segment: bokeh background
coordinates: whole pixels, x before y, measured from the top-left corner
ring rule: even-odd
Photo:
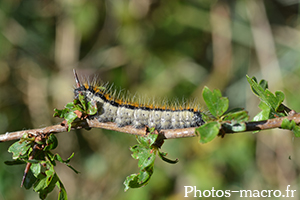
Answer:
[[[300,70],[300,35],[299,0],[254,0],[248,1],[194,0],[101,0],[97,1],[79,0],[43,1],[29,0],[0,1],[0,133],[43,127],[61,122],[52,117],[54,108],[60,109],[73,99],[74,80],[71,69],[75,68],[80,77],[93,79],[95,77],[114,84],[118,88],[122,88],[149,98],[187,99],[196,98],[202,103],[202,88],[207,85],[210,89],[219,88],[229,99],[231,108],[242,107],[249,111],[251,119],[259,112],[258,105],[259,101],[251,92],[246,80],[245,74],[268,80],[271,91],[282,90],[286,96],[285,104],[296,111],[300,110],[299,98]],[[116,132],[98,129],[58,133],[59,145],[56,151],[66,158],[75,152],[71,164],[82,173],[78,175],[64,165],[58,164],[56,170],[67,190],[69,199],[76,200],[85,199],[178,200],[184,197],[184,186],[195,186],[200,190],[210,190],[213,186],[216,190],[265,189],[285,191],[287,185],[297,190],[295,200],[300,198],[299,186],[300,182],[300,139],[294,137],[291,132],[278,129],[256,133],[240,133],[218,138],[207,144],[201,145],[198,138],[173,139],[166,141],[162,148],[171,159],[179,158],[179,164],[171,165],[157,159],[153,176],[147,186],[139,189],[131,189],[125,193],[123,183],[125,177],[138,171],[137,161],[131,158],[129,147],[136,143],[134,136]],[[11,154],[6,151],[13,141],[0,144],[0,200],[27,200],[38,199],[38,194],[20,187],[24,166],[6,166],[3,162],[11,159]],[[57,199],[57,187],[47,199]],[[232,194],[231,199],[239,199],[239,194]]]

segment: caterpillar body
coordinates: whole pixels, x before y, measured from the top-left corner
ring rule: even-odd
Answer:
[[[76,72],[74,72],[77,86],[74,91],[75,97],[77,99],[79,94],[84,95],[86,101],[91,102],[97,105],[98,112],[95,116],[99,122],[115,122],[120,127],[127,125],[131,125],[135,128],[142,128],[146,126],[151,128],[153,127],[157,129],[173,129],[195,127],[203,125],[204,123],[202,116],[202,112],[197,108],[193,108],[187,105],[185,106],[158,106],[151,104],[137,103],[117,97],[114,92],[112,92],[104,85],[90,84],[86,83],[81,85],[77,77]]]

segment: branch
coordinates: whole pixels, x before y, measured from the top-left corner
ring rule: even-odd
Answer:
[[[86,121],[84,120],[76,122],[72,124],[72,130],[80,129],[85,128],[99,128],[121,132],[135,135],[144,136],[146,133],[145,129],[136,129],[131,126],[118,127],[116,123],[110,122],[105,122],[107,123],[100,122],[96,119],[87,119]],[[270,119],[262,121],[252,122],[246,122],[246,130],[241,132],[244,132],[262,130],[277,128],[280,128],[282,123],[283,119],[288,119],[289,121],[294,120],[296,124],[300,124],[300,113],[296,113],[289,116]],[[41,133],[47,134],[54,133],[67,132],[67,128],[62,122],[62,124],[50,126],[38,129],[34,129],[21,131],[12,132],[0,135],[0,142],[3,142],[20,139],[25,133],[31,134],[35,136]],[[195,128],[184,128],[180,129],[173,129],[161,130],[160,132],[164,137],[164,139],[169,139],[189,137],[194,137],[196,136],[195,132]],[[219,131],[223,131],[225,133],[241,133],[239,132],[235,132],[228,130],[223,129]]]

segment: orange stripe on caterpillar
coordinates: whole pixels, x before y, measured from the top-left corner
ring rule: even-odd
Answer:
[[[157,129],[171,129],[195,127],[203,125],[205,123],[202,118],[202,112],[198,108],[194,108],[190,105],[181,105],[173,106],[163,105],[161,106],[153,104],[138,103],[129,101],[128,98],[120,98],[115,96],[116,92],[111,92],[111,87],[107,89],[106,85],[87,84],[87,83],[79,86],[80,81],[76,80],[77,88],[74,90],[75,98],[78,98],[79,93],[84,95],[87,101],[91,101],[97,103],[98,113],[94,116],[101,122],[115,122],[119,126],[131,125],[137,128],[142,128],[146,126],[150,127],[154,127]]]

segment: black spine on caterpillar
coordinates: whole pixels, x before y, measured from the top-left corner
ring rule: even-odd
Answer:
[[[114,97],[115,96],[110,93],[104,90],[98,89],[102,87],[93,86],[85,84],[85,85],[79,87],[74,90],[75,98],[78,98],[79,93],[83,94],[87,100],[97,104],[98,111],[95,117],[101,122],[114,122],[120,127],[127,125],[131,125],[136,128],[142,128],[146,126],[150,127],[154,127],[157,129],[173,129],[195,127],[201,126],[205,123],[203,120],[201,112],[199,110],[190,108],[186,109],[166,108],[164,107],[162,108],[154,106],[140,105],[136,103],[126,102]]]

